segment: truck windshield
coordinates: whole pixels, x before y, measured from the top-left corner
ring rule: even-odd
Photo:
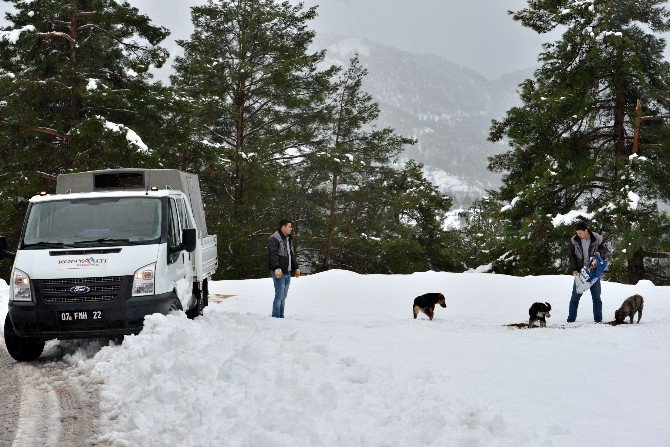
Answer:
[[[161,234],[161,217],[162,203],[159,198],[129,197],[64,200],[34,203],[30,209],[23,240],[23,248],[31,248],[66,246],[80,246],[146,244],[159,242]]]

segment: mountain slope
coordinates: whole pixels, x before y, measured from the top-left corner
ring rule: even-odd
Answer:
[[[473,71],[434,55],[414,54],[368,40],[327,35],[318,37],[314,46],[327,49],[327,63],[345,65],[357,51],[362,62],[369,71],[364,87],[381,104],[381,125],[394,127],[399,133],[417,138],[419,143],[405,151],[404,157],[413,158],[425,164],[429,177],[437,182],[455,198],[457,204],[467,204],[474,198],[484,195],[485,189],[497,186],[500,178],[487,170],[487,157],[506,150],[506,146],[492,144],[486,140],[492,118],[501,118],[517,101],[516,86],[532,74],[531,70],[522,70],[491,81]]]

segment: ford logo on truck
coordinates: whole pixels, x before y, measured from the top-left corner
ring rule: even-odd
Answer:
[[[90,292],[90,287],[86,286],[74,286],[69,289],[71,293],[76,294],[84,294]]]

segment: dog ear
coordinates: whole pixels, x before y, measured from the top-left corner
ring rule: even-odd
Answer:
[[[547,302],[545,302],[545,305],[550,308],[551,308],[551,305]]]

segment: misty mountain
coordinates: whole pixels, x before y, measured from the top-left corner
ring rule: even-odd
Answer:
[[[413,54],[369,40],[328,36],[318,36],[314,47],[327,49],[327,64],[347,65],[351,56],[358,52],[361,61],[369,71],[364,87],[381,105],[380,125],[393,127],[401,134],[418,139],[418,144],[405,150],[403,157],[412,158],[425,164],[427,176],[454,197],[456,205],[467,205],[475,198],[485,195],[485,189],[499,185],[499,176],[487,170],[487,157],[505,151],[507,145],[489,143],[487,139],[492,118],[503,118],[509,108],[519,103],[517,87],[523,80],[532,76],[532,69],[523,70],[490,80],[471,70],[432,54]]]

